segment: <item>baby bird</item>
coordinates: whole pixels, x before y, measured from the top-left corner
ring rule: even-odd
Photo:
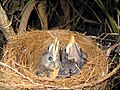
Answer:
[[[51,44],[50,45],[48,48],[48,49],[41,59],[40,62],[41,60],[40,64],[40,68],[42,69],[39,69],[39,72],[38,70],[36,74],[38,75],[39,73],[41,75],[43,71],[46,75],[47,73],[47,77],[51,78],[49,79],[54,79],[58,74],[60,66],[60,62],[59,49],[59,40],[58,42],[57,38],[55,38],[55,41]]]
[[[83,65],[86,63],[86,59],[87,57],[86,53],[85,53],[81,50],[80,46],[76,41],[73,35],[72,37],[71,35],[69,43],[66,47],[65,51],[67,55],[66,56],[67,59],[70,60],[71,60],[75,63],[76,63],[79,68],[82,69]]]
[[[64,76],[64,74],[66,78],[67,77],[81,73],[80,72],[80,68],[81,70],[86,61],[87,56],[86,55],[80,48],[80,46],[75,40],[74,36],[72,36],[71,35],[70,40],[66,47],[62,50],[61,55],[62,55],[61,58],[62,58],[61,61],[62,59],[61,63],[61,67],[59,73],[60,75]]]

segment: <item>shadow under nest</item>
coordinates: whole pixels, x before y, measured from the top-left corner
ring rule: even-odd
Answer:
[[[13,37],[7,44],[4,49],[4,54],[2,59],[4,63],[0,64],[0,87],[3,88],[11,88],[16,89],[25,88],[32,89],[30,88],[36,89],[41,88],[65,89],[78,89],[76,88],[83,89],[95,89],[95,90],[99,89],[104,90],[106,86],[107,82],[105,81],[101,83],[96,84],[94,83],[102,78],[107,75],[108,67],[107,61],[106,57],[90,38],[88,38],[84,35],[77,33],[72,32],[68,30],[54,30],[44,31],[37,30],[33,31],[30,31],[16,37]],[[60,42],[60,45],[63,46],[69,43],[69,39],[71,35],[74,35],[76,39],[76,40],[80,45],[82,49],[87,55],[87,62],[82,69],[79,75],[73,76],[69,78],[61,79],[63,78],[56,78],[52,80],[48,78],[40,77],[36,76],[35,73],[38,67],[38,59],[39,55],[42,55],[45,51],[45,47],[48,46],[50,42],[55,40],[54,39],[56,36]]]

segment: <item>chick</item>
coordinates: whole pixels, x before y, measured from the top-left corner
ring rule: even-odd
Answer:
[[[85,64],[87,60],[87,56],[86,53],[81,50],[80,46],[76,41],[73,35],[72,37],[71,35],[70,40],[70,41],[68,45],[67,45],[65,50],[66,54],[66,58],[69,60],[71,60],[75,63],[76,63],[79,68],[82,69],[83,65]]]
[[[67,77],[81,73],[80,72],[80,71],[85,63],[86,61],[87,55],[81,50],[80,46],[75,40],[74,36],[72,36],[71,35],[70,40],[66,47],[64,48],[63,49],[61,53],[61,67],[59,73],[59,74],[63,76],[64,74],[66,78]]]
[[[60,62],[59,47],[59,40],[58,42],[57,37],[54,42],[51,44],[50,45],[48,48],[48,49],[44,55],[43,54],[42,58],[39,59],[41,59],[40,62],[41,60],[40,65],[41,70],[40,68],[39,71],[36,72],[37,76],[39,73],[40,77],[42,74],[44,76],[43,72],[44,73],[48,75],[46,76],[50,78],[50,79],[54,79],[58,74],[60,66]]]
[[[62,55],[61,58],[61,64],[59,72],[59,76],[63,78],[65,78],[78,74],[80,71],[78,67],[72,60],[68,60],[66,57],[66,53],[64,51],[63,49],[61,55]]]

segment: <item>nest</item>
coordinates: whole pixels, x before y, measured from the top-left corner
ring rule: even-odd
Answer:
[[[4,49],[4,54],[2,58],[3,62],[0,63],[0,87],[6,89],[48,89],[46,88],[55,89],[95,89],[95,90],[99,89],[104,90],[106,87],[106,81],[102,82],[100,80],[107,75],[108,67],[107,61],[106,57],[91,39],[86,37],[85,35],[78,33],[72,32],[68,30],[54,30],[44,31],[37,30],[33,31],[27,32],[23,34],[12,38],[7,44]],[[69,39],[71,35],[74,35],[76,39],[76,41],[80,44],[81,48],[87,55],[87,62],[84,66],[79,75],[71,76],[73,77],[63,79],[61,78],[56,78],[52,80],[48,78],[36,76],[35,73],[38,68],[40,62],[38,61],[38,57],[44,53],[47,46],[52,42],[53,42],[55,37],[58,37],[59,42],[60,40],[60,45],[63,46],[69,43]]]

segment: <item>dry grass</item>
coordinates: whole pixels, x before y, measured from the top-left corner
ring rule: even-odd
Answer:
[[[92,89],[96,90],[98,89],[103,90],[106,88],[107,80],[106,82],[103,78],[107,75],[108,69],[108,65],[106,56],[102,53],[100,49],[95,45],[95,42],[81,34],[77,33],[70,32],[69,30],[59,30],[45,31],[41,31],[35,30],[37,31],[33,31],[27,32],[22,35],[15,37],[10,41],[8,43],[5,47],[4,50],[4,54],[3,59],[2,57],[3,62],[0,62],[0,87],[4,89],[34,89],[32,90],[41,89],[39,88],[44,89],[50,88],[53,89],[79,89]],[[40,61],[38,61],[38,57],[43,55],[45,53],[46,47],[52,42],[50,41],[54,41],[53,37],[54,39],[57,35],[59,42],[60,40],[60,46],[62,47],[68,43],[70,36],[70,35],[74,35],[77,41],[80,45],[83,51],[87,53],[88,57],[87,59],[88,61],[83,68],[79,75],[73,76],[70,78],[63,79],[59,78],[57,78],[53,80],[50,79],[45,77],[44,78],[34,75],[36,70],[38,69]]]

